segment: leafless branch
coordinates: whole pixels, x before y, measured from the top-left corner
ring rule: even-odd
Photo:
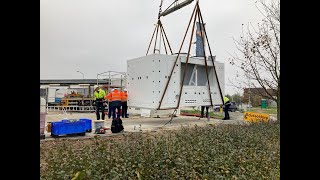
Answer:
[[[244,29],[242,25],[242,32],[239,39],[232,38],[238,53],[230,54],[230,64],[241,69],[244,74],[244,78],[252,81],[249,87],[263,88],[262,92],[258,91],[260,96],[277,101],[278,96],[274,96],[274,91],[279,95],[280,75],[280,1],[276,0],[268,4],[263,0],[258,0],[259,4],[262,8],[256,6],[264,17],[261,23],[259,23],[255,26],[248,22],[246,30],[244,34]],[[237,84],[232,83],[232,85],[240,89],[240,87],[248,84],[242,82]]]

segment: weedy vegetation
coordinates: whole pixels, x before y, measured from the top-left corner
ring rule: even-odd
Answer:
[[[166,133],[147,134],[149,133],[134,133],[112,138],[108,137],[101,138],[97,136],[93,139],[79,140],[58,140],[42,142],[40,146],[41,155],[40,170],[40,178],[57,180],[64,179],[100,180],[101,179],[144,179],[148,180],[153,179],[280,179],[280,123],[255,123],[250,125],[226,125],[184,128],[174,131],[163,131]]]

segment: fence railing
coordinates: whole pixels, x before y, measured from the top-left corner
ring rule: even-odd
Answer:
[[[91,112],[96,110],[96,107],[94,106],[47,106],[46,109],[47,107],[47,112],[63,111],[70,112]]]

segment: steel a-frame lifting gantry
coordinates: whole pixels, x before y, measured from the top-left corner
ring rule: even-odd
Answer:
[[[195,25],[197,18],[200,23],[200,32],[204,32],[204,36],[202,36],[202,46],[204,50],[205,45],[204,43],[206,38],[208,46],[213,67],[219,90],[221,100],[224,105],[223,97],[220,84],[218,78],[213,56],[212,53],[205,27],[199,4],[199,0],[197,0],[191,16],[189,22],[188,26],[174,63],[169,76],[159,104],[157,110],[162,110],[175,109],[171,117],[170,121],[165,124],[170,123],[175,115],[180,104],[182,90],[186,74],[188,62],[190,55],[192,40],[194,33]],[[192,20],[193,18],[192,31],[189,43],[187,56],[186,63],[180,86],[179,95],[178,101],[176,107],[168,108],[161,108],[161,105],[166,92],[175,67],[178,59],[187,34]],[[187,0],[177,5],[177,0],[175,0],[163,13],[161,9],[162,7],[163,0],[161,0],[160,9],[159,11],[157,24],[152,36],[146,55],[148,55],[149,49],[155,33],[156,31],[157,33],[155,41],[153,54],[156,50],[156,45],[159,27],[160,29],[160,37],[162,32],[166,38],[168,44],[172,55],[172,51],[168,40],[163,28],[160,18],[161,16],[165,16],[191,3],[194,0]],[[204,52],[204,59],[206,72],[206,76],[208,81],[208,89],[210,97],[210,107],[213,107],[211,91],[210,86],[208,68],[207,61],[205,51]],[[167,52],[165,42],[163,41],[165,46],[166,54]],[[170,7],[175,3],[176,3],[174,7]]]

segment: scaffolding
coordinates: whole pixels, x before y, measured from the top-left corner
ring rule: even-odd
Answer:
[[[105,88],[106,94],[109,94],[113,88],[117,88],[121,91],[125,89],[126,88],[127,76],[126,72],[111,71],[107,71],[105,72],[104,72],[97,74],[97,84],[99,87],[99,78],[100,76],[104,77],[108,77],[107,78],[103,78],[107,83],[107,85],[103,87]],[[105,109],[108,110],[110,105],[110,103],[109,101],[106,105]]]
[[[125,90],[126,84],[127,76],[126,72],[111,71],[107,71],[105,72],[104,72],[97,74],[97,85],[99,85],[99,77],[108,77],[106,78],[102,78],[103,81],[104,79],[107,83],[107,86],[105,87],[107,91],[106,92],[106,93],[110,93],[112,88],[117,88],[122,91],[124,88]]]

